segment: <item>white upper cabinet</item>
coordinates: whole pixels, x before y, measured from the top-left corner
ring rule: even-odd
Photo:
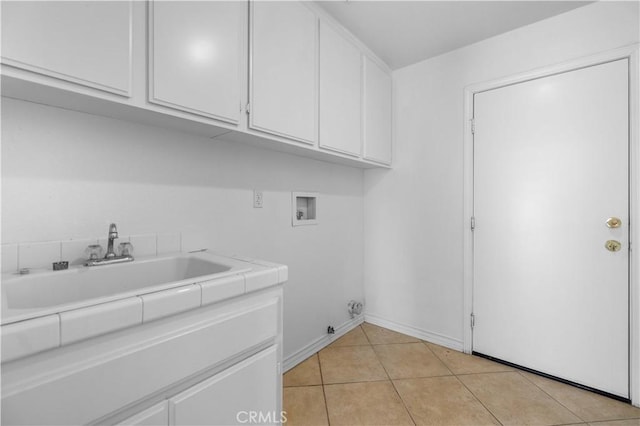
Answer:
[[[364,60],[364,121],[363,125],[364,133],[364,159],[386,164],[391,164],[392,148],[391,110],[392,98],[392,87],[391,76],[365,55]]]
[[[351,155],[357,156],[361,155],[361,130],[362,76],[361,51],[326,22],[320,22],[320,40],[319,113],[319,146],[328,149]]]
[[[242,106],[241,87],[247,81],[242,78],[246,52],[245,45],[247,25],[248,3],[241,1],[154,1],[149,4],[149,102],[236,124],[239,120]]]
[[[300,2],[286,1],[273,2],[267,1],[252,2],[252,10],[250,38],[251,42],[250,101],[249,128],[310,144],[315,144],[317,136],[317,19],[315,14]]]
[[[245,0],[213,1],[186,0],[110,1],[87,0],[1,1],[1,73],[3,95],[34,102],[189,132],[203,136],[247,143],[299,155],[364,168],[391,165],[391,72],[373,53],[314,2]]]
[[[129,97],[131,90],[131,69],[132,3],[123,1],[74,1],[58,2],[36,1],[3,1],[1,5],[2,25],[2,63],[43,75]]]

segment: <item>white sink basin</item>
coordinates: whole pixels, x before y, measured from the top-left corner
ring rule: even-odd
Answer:
[[[50,310],[58,311],[61,306],[70,309],[84,305],[90,300],[92,304],[161,290],[191,283],[199,282],[247,271],[251,269],[250,264],[240,261],[207,253],[194,253],[135,260],[128,263],[87,267],[82,266],[63,271],[51,271],[33,272],[28,275],[19,275],[3,276],[2,290],[3,308],[3,324],[8,316],[36,311],[43,314]]]

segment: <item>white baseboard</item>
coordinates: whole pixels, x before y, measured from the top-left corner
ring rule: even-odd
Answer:
[[[335,333],[332,335],[328,335],[320,337],[312,341],[312,342],[284,359],[283,366],[283,371],[286,372],[315,353],[322,349],[334,341],[364,322],[364,316],[361,315],[349,320],[335,328]]]
[[[436,333],[424,330],[404,324],[399,323],[382,318],[376,315],[366,313],[365,318],[366,322],[398,332],[436,344],[455,350],[462,352],[463,350],[463,341]]]

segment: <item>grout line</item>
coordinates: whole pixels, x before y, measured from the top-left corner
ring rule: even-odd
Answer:
[[[498,424],[503,425],[503,424],[497,417],[480,399],[463,381],[458,378],[458,376],[455,376],[456,378],[468,392],[470,392],[473,397],[484,407],[487,411],[498,423]]]
[[[409,342],[397,342],[379,343],[371,343],[372,346],[393,345],[404,345],[409,344],[424,343],[420,341],[411,341]]]
[[[426,342],[423,342],[424,345],[433,356],[442,363],[445,367],[451,374],[455,376],[455,374],[445,361],[440,358],[431,348]]]
[[[308,384],[306,385],[299,385],[287,386],[283,386],[283,390],[285,388],[296,388],[313,387],[317,387],[324,386],[321,384]]]
[[[498,374],[515,373],[513,372],[518,373],[520,372],[517,370],[506,370],[502,371],[489,371],[475,372],[471,372],[467,373],[467,372],[455,374],[457,376],[470,376],[474,375],[493,374]]]
[[[375,380],[362,380],[350,382],[344,382],[326,383],[325,386],[332,385],[347,385],[361,383],[372,383],[387,382],[391,380],[392,379],[377,379]]]
[[[417,423],[411,412],[407,406],[406,403],[400,394],[393,380],[390,380],[390,381],[395,392],[398,396],[408,414],[414,425],[417,425]]]
[[[442,374],[427,376],[421,376],[405,377],[401,377],[393,378],[390,380],[415,380],[420,379],[418,380],[434,378],[451,377],[455,377],[455,374],[451,373],[452,374]]]
[[[359,325],[369,344],[370,345],[372,344],[367,333],[362,325],[363,324],[367,322],[363,322],[363,323]]]
[[[524,375],[522,373],[520,370],[515,370],[520,376],[537,388],[549,397],[554,401],[574,415],[579,419],[584,422],[586,422],[586,420],[584,419],[576,413],[575,413],[555,398],[531,380]]]
[[[309,387],[322,386],[322,383],[318,384],[313,384],[295,385],[290,385],[284,386],[283,384],[283,389],[286,388],[294,388]]]
[[[315,356],[317,357],[318,364],[320,371],[320,375],[322,386],[323,397],[324,399],[325,413],[327,417],[327,423],[329,426],[332,424],[331,423],[328,410],[328,406],[325,388],[324,379],[322,371],[322,365],[320,361],[319,352],[316,352]]]
[[[407,406],[406,403],[399,393],[385,366],[375,350],[372,344],[372,348],[376,358],[382,367],[386,374],[388,378],[388,380],[391,384],[396,394],[400,400],[408,415],[414,425],[414,426],[417,424],[413,416]]]

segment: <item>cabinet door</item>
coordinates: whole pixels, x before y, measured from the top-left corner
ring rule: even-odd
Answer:
[[[1,5],[2,9],[2,62],[21,69],[126,96],[130,96],[131,64],[132,2],[107,1],[3,1]]]
[[[274,424],[280,422],[280,382],[278,369],[277,346],[273,346],[214,376],[174,397],[169,400],[170,425],[226,425],[255,423],[264,424]]]
[[[364,158],[385,164],[391,164],[392,148],[391,111],[391,92],[392,88],[390,75],[388,74],[370,59],[365,56],[364,64]]]
[[[149,8],[149,101],[155,103],[236,124],[241,112],[242,59],[246,51],[243,46],[248,10],[248,3],[241,1],[152,1]]]
[[[252,3],[251,37],[250,128],[315,145],[317,131],[317,19],[312,11],[299,2],[280,2],[258,1]]]
[[[320,27],[320,49],[319,56],[320,68],[319,85],[320,99],[319,122],[319,143],[321,147],[357,156],[361,155],[361,78],[362,72],[360,51],[350,42],[343,37],[328,24],[321,22]]]
[[[166,426],[169,424],[168,407],[168,401],[164,401],[149,408],[133,416],[128,418],[117,425],[128,426]]]

